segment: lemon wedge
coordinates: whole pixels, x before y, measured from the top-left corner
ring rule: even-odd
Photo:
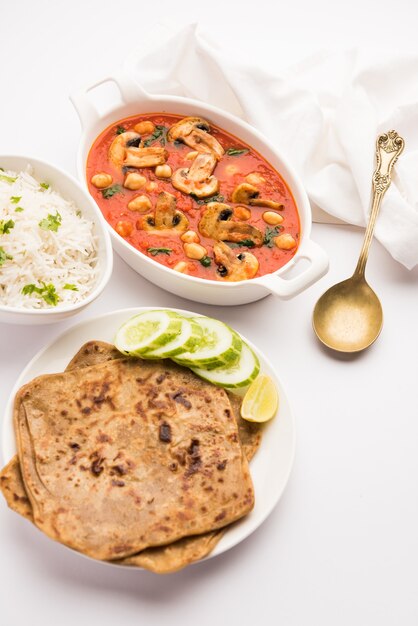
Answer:
[[[248,421],[260,423],[265,422],[273,418],[277,412],[279,401],[278,393],[273,381],[269,376],[263,374],[258,376],[250,386],[244,396],[241,408],[241,414],[242,418]]]

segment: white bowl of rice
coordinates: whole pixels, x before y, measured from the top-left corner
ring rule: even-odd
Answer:
[[[103,216],[90,196],[73,177],[49,163],[32,157],[10,155],[0,156],[0,322],[16,324],[41,324],[59,321],[80,311],[100,295],[109,280],[113,265],[111,242]]]

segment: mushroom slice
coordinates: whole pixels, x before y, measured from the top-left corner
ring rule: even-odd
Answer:
[[[207,204],[207,207],[203,213],[198,226],[200,232],[203,236],[221,241],[228,241],[238,243],[247,240],[251,241],[254,246],[262,246],[264,237],[262,232],[258,228],[246,223],[232,221],[233,211],[229,205],[222,203],[212,202]]]
[[[175,196],[167,192],[161,192],[158,197],[154,217],[151,213],[143,217],[137,222],[138,227],[151,233],[162,235],[170,235],[174,232],[181,233],[185,232],[188,228],[188,220],[184,213],[176,209],[176,200]]]
[[[152,167],[164,164],[168,157],[168,153],[163,147],[147,147],[143,148],[133,147],[125,148],[125,158],[123,164],[128,167],[134,167],[139,168]]]
[[[252,206],[256,206],[267,207],[272,209],[279,210],[284,208],[281,203],[267,199],[259,198],[259,190],[254,185],[247,183],[240,183],[234,190],[231,197],[232,202],[246,204]]]
[[[217,193],[219,186],[219,181],[212,173],[216,165],[216,157],[211,154],[199,154],[193,162],[190,168],[181,168],[175,171],[171,180],[173,186],[184,193],[188,194],[192,194],[198,197],[208,197]]]
[[[168,141],[181,141],[200,153],[213,154],[219,161],[224,154],[224,150],[220,143],[211,135],[209,134],[210,126],[206,120],[198,117],[187,117],[175,124],[171,127],[167,135]]]
[[[259,190],[254,186],[248,183],[241,183],[233,190],[231,198],[232,202],[242,204],[250,204],[252,200],[259,196]]]
[[[167,137],[169,141],[182,140],[190,134],[193,130],[198,129],[208,132],[210,131],[210,126],[208,122],[202,118],[198,117],[189,116],[182,119],[173,125],[171,127],[168,132]]]
[[[239,281],[253,278],[258,271],[259,265],[258,259],[251,252],[241,252],[237,254],[223,242],[217,242],[213,248],[215,262],[218,266],[218,273],[221,279],[225,281]]]
[[[121,167],[125,158],[126,148],[134,146],[137,147],[139,146],[141,140],[141,136],[137,133],[132,131],[126,131],[116,136],[112,142],[109,148],[108,155],[109,160],[117,167]]]
[[[202,182],[206,180],[210,177],[216,166],[216,158],[211,154],[199,154],[194,160],[189,170],[189,178],[197,182]]]
[[[281,210],[285,207],[280,203],[272,200],[260,198],[252,198],[254,199],[250,199],[249,204],[252,206],[258,206],[265,207],[276,210]]]
[[[214,239],[220,239],[219,235],[219,231],[222,227],[221,223],[231,219],[233,212],[230,206],[226,204],[218,202],[209,202],[207,207],[203,212],[200,220],[198,226],[200,232],[203,236]]]

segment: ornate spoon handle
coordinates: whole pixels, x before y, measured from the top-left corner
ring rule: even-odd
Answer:
[[[393,167],[404,147],[404,139],[398,135],[397,131],[391,130],[384,134],[378,136],[376,143],[376,168],[373,175],[372,184],[373,191],[371,212],[357,266],[353,274],[363,277],[374,230],[376,219],[379,212],[382,199],[384,195],[391,183],[391,174]]]

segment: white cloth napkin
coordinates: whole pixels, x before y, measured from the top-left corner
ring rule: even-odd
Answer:
[[[394,129],[405,139],[405,150],[396,164],[392,184],[384,198],[375,233],[377,237],[395,259],[411,270],[418,262],[418,55],[376,62],[357,50],[341,54],[319,53],[290,68],[269,73],[249,62],[233,56],[210,40],[210,36],[193,23],[176,31],[159,25],[126,60],[125,70],[151,93],[182,95],[202,100],[240,116],[263,132],[289,159],[303,180],[314,209],[314,218],[318,221],[341,221],[361,226],[365,226],[370,205],[371,179],[374,168],[375,141],[379,133]]]

